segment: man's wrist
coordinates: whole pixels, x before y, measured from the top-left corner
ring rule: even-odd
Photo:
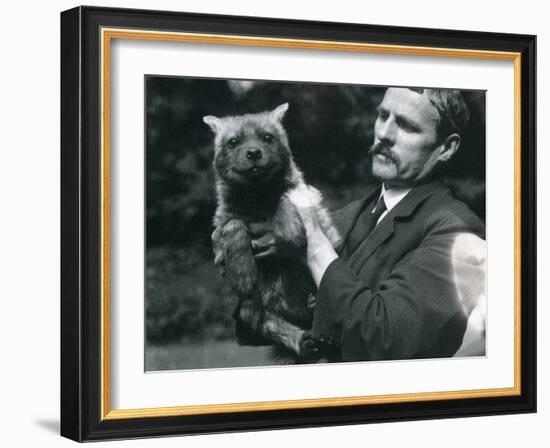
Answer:
[[[328,267],[338,256],[331,243],[321,230],[308,235],[308,239],[307,262],[315,282],[318,287],[325,272]]]

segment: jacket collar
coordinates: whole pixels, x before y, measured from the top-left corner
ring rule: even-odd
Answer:
[[[339,247],[338,254],[345,247],[350,233],[363,210],[374,200],[379,197],[381,190],[381,186],[377,186],[370,189],[366,196],[349,204],[343,208],[335,212],[333,216],[333,223],[339,231],[342,238],[342,242]]]
[[[401,202],[412,189],[413,188],[398,188],[386,189],[384,185],[382,187],[382,191],[380,196],[384,198],[384,200],[388,213],[400,202]]]
[[[433,181],[428,183],[415,186],[382,220],[367,237],[368,242],[365,246],[366,253],[362,255],[367,257],[383,242],[393,233],[394,227],[394,221],[403,218],[410,216],[421,203],[429,197],[438,192],[448,191],[447,187],[443,185],[440,181]],[[346,245],[349,235],[361,213],[368,205],[372,201],[380,195],[381,187],[379,186],[372,190],[362,199],[352,203],[335,216],[334,221],[342,236],[342,243],[340,250]]]

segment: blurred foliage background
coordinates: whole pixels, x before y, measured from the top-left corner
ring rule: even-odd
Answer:
[[[231,315],[238,300],[214,267],[210,238],[215,207],[214,173],[212,168],[213,150],[213,135],[201,118],[206,115],[224,116],[265,111],[287,102],[291,105],[284,120],[294,158],[305,174],[307,182],[321,189],[329,209],[336,209],[362,196],[373,182],[366,154],[372,142],[376,108],[384,95],[385,87],[356,85],[205,79],[174,77],[147,76],[146,84],[146,370],[222,367],[271,364],[264,348],[238,347],[233,341],[233,323]],[[456,196],[464,201],[484,220],[485,216],[485,92],[462,91],[472,113],[472,123],[458,154],[445,170],[445,180]]]

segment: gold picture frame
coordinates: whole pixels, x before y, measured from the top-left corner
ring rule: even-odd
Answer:
[[[63,196],[62,226],[73,231],[63,242],[62,341],[62,434],[78,441],[110,438],[232,430],[319,425],[357,421],[395,420],[412,417],[398,405],[408,403],[425,416],[476,415],[490,413],[534,411],[535,382],[534,311],[535,241],[534,138],[528,134],[534,125],[534,37],[434,30],[410,30],[414,42],[409,45],[396,28],[338,24],[280,21],[265,19],[211,16],[80,7],[62,13],[62,124],[63,128],[62,155]],[[510,61],[514,68],[514,319],[514,387],[419,393],[175,406],[127,409],[111,409],[110,284],[111,206],[111,45],[116,39],[296,49],[407,55],[417,57],[440,57]],[[88,241],[82,239],[83,227],[93,228]],[[95,108],[99,113],[99,123],[92,125]],[[77,270],[68,265],[76,259],[81,260]],[[266,35],[252,33],[262,25]],[[79,129],[94,137],[86,141]],[[338,35],[338,39],[320,38],[324,35]]]

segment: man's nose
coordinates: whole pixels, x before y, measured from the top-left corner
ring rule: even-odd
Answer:
[[[393,143],[395,139],[396,126],[395,121],[392,116],[384,121],[377,123],[376,130],[376,137],[381,141]]]

